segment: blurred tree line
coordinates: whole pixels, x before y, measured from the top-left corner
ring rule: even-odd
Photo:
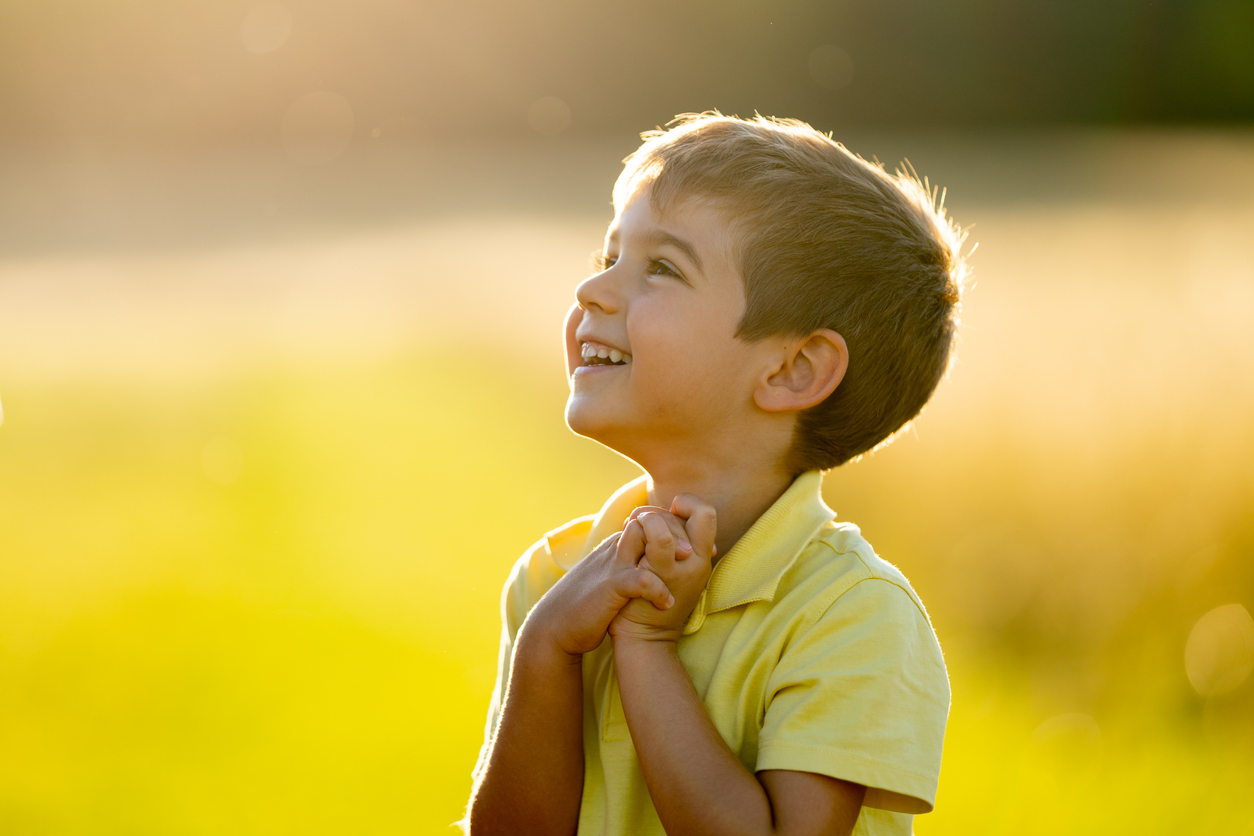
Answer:
[[[1048,124],[1239,123],[1254,119],[1254,0],[879,0],[875,2],[640,1],[629,3],[545,0],[521,4],[504,0],[300,0],[259,4],[254,0],[4,0],[0,5],[0,144],[37,145],[59,138],[105,146],[255,145],[276,136],[284,110],[298,97],[323,89],[345,97],[356,116],[357,133],[406,141],[479,134],[622,134],[663,122],[678,111],[710,109],[795,115],[826,127],[987,126]]]

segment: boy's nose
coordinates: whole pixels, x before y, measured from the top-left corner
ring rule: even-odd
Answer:
[[[613,274],[614,268],[612,267],[586,279],[576,287],[576,297],[580,306],[587,310],[594,308],[609,314],[615,313],[621,305],[620,291],[616,288]]]

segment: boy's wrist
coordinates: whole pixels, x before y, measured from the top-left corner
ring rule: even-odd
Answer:
[[[556,638],[540,624],[525,620],[519,632],[514,652],[515,664],[520,658],[535,664],[557,664],[580,665],[583,654],[566,650]]]
[[[619,629],[611,632],[612,647],[615,654],[643,652],[667,652],[677,648],[677,644],[680,634],[678,630],[672,631],[640,631]]]

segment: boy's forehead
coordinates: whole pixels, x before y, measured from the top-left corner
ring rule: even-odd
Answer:
[[[615,215],[606,232],[606,241],[616,241],[624,234],[640,235],[656,242],[676,243],[675,238],[687,242],[694,237],[708,239],[711,245],[715,239],[722,239],[733,224],[730,216],[717,201],[704,195],[682,194],[674,196],[662,207],[657,206],[646,183],[631,194],[623,204],[615,206]]]

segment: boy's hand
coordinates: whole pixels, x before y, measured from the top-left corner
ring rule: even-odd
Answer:
[[[606,539],[559,580],[541,599],[526,619],[525,628],[528,633],[539,631],[565,653],[575,656],[592,651],[603,641],[612,620],[629,601],[636,599],[651,611],[664,612],[675,604],[666,585],[649,566],[637,565],[645,551],[643,533],[637,525],[635,531],[629,530]]]
[[[643,539],[645,549],[638,566],[652,572],[663,581],[674,598],[674,606],[664,609],[653,607],[643,600],[629,602],[611,622],[609,632],[614,638],[677,641],[685,622],[697,603],[710,575],[716,529],[716,514],[712,507],[691,493],[677,496],[669,510],[651,506],[637,508],[628,519],[623,536],[633,542],[637,536]]]

